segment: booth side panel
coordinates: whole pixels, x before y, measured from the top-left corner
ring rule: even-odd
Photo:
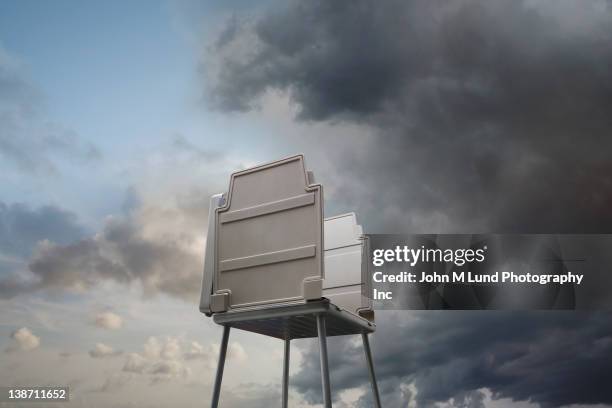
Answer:
[[[216,217],[216,209],[222,206],[224,202],[223,194],[218,194],[211,196],[209,204],[208,225],[205,253],[203,277],[201,289],[200,305],[199,308],[202,313],[211,314],[211,298],[213,287],[213,283],[215,268],[215,263]]]
[[[217,256],[215,282],[215,293],[229,293],[229,308],[236,308],[298,300],[302,299],[304,279],[321,279],[323,275],[322,254],[322,189],[320,185],[309,185],[302,156],[295,157],[236,173],[232,175],[227,205],[217,211]]]
[[[368,283],[365,279],[363,265],[366,247],[361,228],[358,224],[354,213],[349,213],[326,219],[324,223],[325,235],[325,263],[326,277],[324,283],[324,296],[330,299],[333,304],[356,315],[361,311],[369,308],[369,299],[364,296]]]

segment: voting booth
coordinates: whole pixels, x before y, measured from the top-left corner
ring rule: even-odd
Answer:
[[[358,225],[355,213],[348,213],[324,219],[324,266],[326,274],[323,284],[323,296],[333,304],[341,309],[373,321],[374,317],[371,300],[367,294],[372,293],[372,284],[368,274],[368,256],[369,252],[368,241],[360,225]]]
[[[368,242],[353,212],[323,219],[323,188],[306,169],[303,155],[288,158],[233,173],[230,178],[228,192],[211,196],[200,305],[200,310],[224,328],[211,406],[217,408],[230,329],[234,328],[282,339],[285,345],[283,378],[282,407],[288,407],[288,375],[291,339],[319,337],[323,399],[325,408],[331,405],[326,336],[361,334],[376,406],[380,405],[368,337],[375,330],[374,315],[369,297],[371,285],[367,275]]]

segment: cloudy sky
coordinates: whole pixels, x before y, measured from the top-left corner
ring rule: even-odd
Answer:
[[[203,2],[199,1],[39,2],[0,1],[0,385],[70,385],[73,396],[71,407],[194,407],[208,404],[221,331],[197,310],[210,194],[225,191],[231,171],[300,152],[325,188],[326,216],[354,210],[369,233],[611,233],[612,225],[612,3],[605,1],[406,1]],[[612,366],[612,315],[604,312],[380,312],[372,344],[385,406],[504,407],[611,406],[612,392],[606,379]],[[282,343],[253,334],[233,332],[222,394],[223,407],[266,407],[279,405]],[[335,407],[371,407],[364,355],[356,339],[334,338],[330,342]],[[317,344],[296,340],[291,367],[291,406],[308,407],[321,405]]]

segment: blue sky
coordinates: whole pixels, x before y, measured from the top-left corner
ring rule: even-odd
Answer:
[[[43,91],[47,109],[54,119],[71,124],[84,138],[100,143],[103,148],[111,149],[118,144],[123,145],[155,133],[181,118],[194,78],[195,56],[187,41],[174,27],[167,4],[158,2],[98,3],[64,2],[43,3],[25,2],[4,2],[2,6],[2,36],[4,46],[24,62],[32,80]]]
[[[156,148],[178,135],[205,149],[223,151],[229,144],[239,150],[241,139],[258,135],[257,126],[235,123],[231,126],[222,118],[206,109],[203,79],[198,73],[206,57],[207,35],[217,29],[230,14],[242,8],[228,9],[188,2],[175,3],[167,2],[28,2],[0,3],[0,43],[8,55],[17,61],[20,76],[37,93],[36,99],[43,121],[52,122],[76,134],[79,139],[94,144],[101,154],[101,161],[76,169],[69,163],[57,162],[62,176],[36,179],[21,176],[11,177],[3,190],[4,198],[38,204],[59,204],[92,219],[118,211],[123,203],[125,191],[135,181],[125,177],[124,171]]]
[[[23,75],[39,93],[45,119],[60,123],[77,133],[78,137],[96,144],[105,158],[127,160],[134,152],[160,140],[185,120],[184,108],[188,103],[188,90],[193,86],[195,58],[184,38],[174,28],[165,3],[96,3],[62,2],[57,3],[3,2],[0,27],[3,46],[9,54],[18,60],[23,70]],[[97,194],[102,183],[106,184],[107,203],[99,203],[101,212],[116,210],[120,200],[122,185],[112,185],[114,175],[94,164],[91,169],[79,169],[79,175],[73,175],[68,167],[62,176],[68,180],[47,179],[52,186],[47,191],[69,194],[72,187],[86,194]],[[18,194],[38,195],[41,191],[31,192],[17,179]],[[78,197],[63,202],[80,211],[87,211],[88,205],[78,208]],[[57,200],[58,197],[34,197],[36,201]]]

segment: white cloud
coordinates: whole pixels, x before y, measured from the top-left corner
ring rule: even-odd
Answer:
[[[144,372],[148,365],[147,361],[144,357],[137,353],[129,353],[127,356],[126,361],[122,369],[122,371],[141,374]]]
[[[112,347],[102,343],[96,343],[94,349],[89,351],[89,355],[93,358],[102,358],[115,356],[121,354],[121,352],[119,351],[115,351]]]
[[[189,351],[185,353],[185,359],[189,360],[194,359],[206,358],[215,353],[216,349],[213,345],[209,345],[207,349],[203,345],[196,341],[192,341],[189,347]]]
[[[191,341],[189,349],[183,356],[185,360],[205,360],[210,369],[216,367],[220,347],[219,344],[210,344],[206,347],[196,341]],[[243,346],[238,342],[231,342],[228,347],[228,359],[238,362],[243,362],[248,359],[248,355]]]
[[[103,312],[96,315],[94,322],[97,327],[112,330],[116,330],[121,328],[123,324],[123,319],[118,315],[114,313],[110,312]]]
[[[229,345],[228,352],[228,358],[234,360],[238,362],[243,362],[247,360],[248,359],[248,355],[245,350],[240,343],[236,342],[234,342]]]
[[[191,372],[191,370],[183,364],[183,362],[175,360],[169,360],[167,361],[161,361],[155,364],[150,371],[150,374],[154,375],[153,381],[156,382],[164,380],[168,380],[172,378],[181,377],[185,378],[189,376]]]
[[[22,327],[11,334],[11,338],[13,339],[13,343],[8,347],[6,351],[10,352],[19,350],[28,351],[38,348],[40,344],[40,338],[33,334],[31,330],[25,327]]]
[[[171,337],[167,339],[161,352],[161,358],[172,360],[180,358],[181,354],[181,348],[178,337]]]
[[[163,345],[160,342],[156,337],[149,337],[145,343],[143,347],[145,357],[153,359],[159,357],[161,353]]]
[[[100,387],[97,391],[104,392],[113,392],[119,389],[123,388],[127,385],[131,378],[130,374],[120,373],[115,373],[105,379],[104,383]]]
[[[168,379],[171,377],[183,376],[187,376],[189,371],[183,364],[181,341],[178,337],[166,337],[165,340],[161,340],[151,335],[146,341],[143,346],[143,350],[142,354],[136,353],[131,353],[127,355],[126,361],[122,370],[128,372],[143,374],[149,374],[162,377],[154,378],[153,381]]]
[[[210,344],[206,347],[196,341],[192,341],[190,344],[189,349],[184,355],[184,359],[188,361],[193,360],[204,361],[206,367],[210,369],[216,368],[219,350],[219,345],[215,344]]]
[[[212,343],[205,346],[196,341],[189,341],[179,336],[169,336],[162,338],[151,336],[144,343],[141,353],[128,353],[122,371],[144,375],[153,383],[182,378],[189,378],[193,368],[198,366],[190,367],[190,363],[203,361],[206,369],[212,369],[216,367],[219,350],[219,345]],[[244,362],[249,357],[240,343],[232,341],[228,348],[228,359],[238,362]]]
[[[157,359],[161,358],[167,360],[172,360],[179,359],[182,353],[181,346],[179,337],[171,337],[166,337],[165,341],[161,341],[156,337],[149,337],[143,346],[143,353],[146,358],[153,359]]]

